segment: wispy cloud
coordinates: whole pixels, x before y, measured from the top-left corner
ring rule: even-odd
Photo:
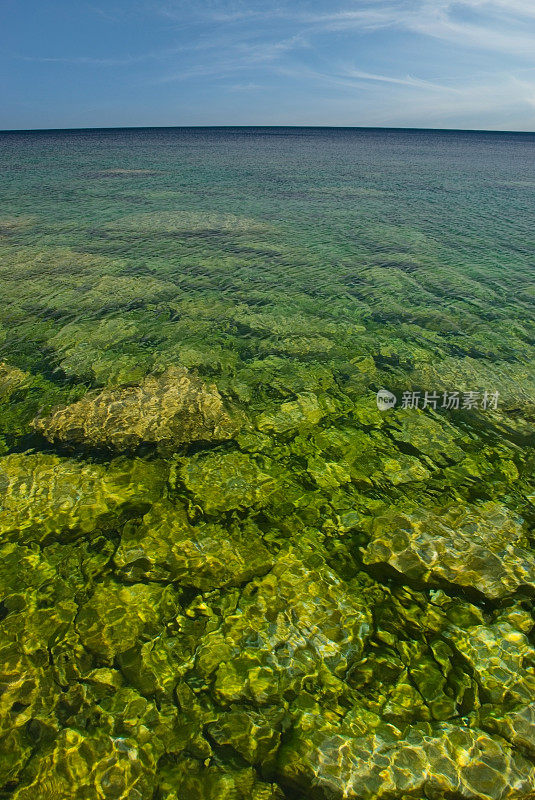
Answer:
[[[252,41],[242,34],[238,37],[227,37],[221,36],[207,44],[205,49],[211,52],[206,54],[202,62],[191,65],[183,64],[180,69],[174,69],[150,81],[154,83],[169,83],[204,76],[216,76],[223,78],[249,70],[261,68],[265,69],[272,65],[276,64],[284,57],[296,49],[308,47],[308,42],[303,35],[299,34],[282,40]]]
[[[41,63],[52,63],[76,65],[85,65],[97,67],[111,67],[128,66],[145,61],[152,56],[146,55],[128,56],[121,58],[100,58],[87,56],[59,57],[47,57],[20,55],[14,56],[20,60]]]
[[[335,10],[322,14],[304,16],[302,20],[313,26],[320,26],[327,32],[377,31],[383,29],[402,30],[442,40],[463,47],[511,53],[517,55],[522,54],[533,59],[535,55],[535,29],[530,21],[535,18],[535,3],[519,0],[401,0],[378,0],[374,3],[358,2],[349,8]]]
[[[360,33],[376,33],[381,30],[404,31],[444,41],[469,50],[495,51],[523,57],[535,63],[535,0],[355,0],[350,4],[323,10],[312,2],[294,3],[283,0],[275,5],[264,4],[257,6],[231,0],[216,0],[194,3],[189,0],[145,0],[145,13],[157,14],[176,23],[178,32],[191,27],[190,43],[176,48],[164,48],[160,51],[123,56],[95,57],[89,54],[72,57],[53,55],[42,57],[24,56],[24,58],[47,63],[60,62],[101,66],[126,66],[151,59],[162,60],[180,51],[209,49],[219,42],[222,48],[230,48],[238,58],[237,67],[241,66],[248,55],[250,62],[273,61],[294,50],[333,35]],[[106,11],[96,6],[87,6],[105,17]],[[207,30],[206,25],[215,26]]]
[[[523,24],[526,18],[533,17],[533,10],[528,14],[524,2],[516,2],[516,8],[508,8],[504,0],[461,0],[454,2],[447,0],[426,0],[420,7],[417,13],[408,13],[403,22],[409,30],[471,48],[490,50],[528,56],[533,59],[535,52],[535,30]],[[461,12],[479,12],[469,21]]]
[[[463,5],[477,9],[504,12],[509,18],[513,15],[520,17],[535,18],[535,6],[532,0],[459,0]],[[448,4],[453,7],[453,1]]]
[[[261,84],[250,82],[245,83],[241,83],[229,84],[223,87],[226,89],[233,92],[247,92],[260,90],[264,88]]]
[[[437,83],[406,75],[388,75],[372,73],[350,66],[339,66],[330,70],[318,70],[307,66],[291,65],[280,67],[280,72],[286,79],[316,87],[318,95],[322,95],[321,86],[329,87],[328,102],[330,112],[339,124],[353,124],[356,118],[361,125],[435,127],[463,127],[497,129],[535,129],[535,69],[526,69],[515,74],[507,71],[483,74],[460,82]],[[378,82],[384,86],[380,92],[372,89]],[[362,96],[367,87],[369,92]]]
[[[298,48],[308,46],[308,41],[304,35],[300,33],[279,41],[273,41],[252,43],[246,42],[236,46],[237,55],[241,54],[249,63],[271,61]]]
[[[371,73],[362,70],[349,67],[344,70],[342,74],[347,78],[352,78],[361,81],[368,81],[393,84],[420,89],[427,89],[438,90],[448,92],[458,93],[459,89],[455,87],[450,87],[440,84],[433,83],[410,75],[397,77],[393,76]]]
[[[522,34],[521,41],[533,44],[535,40],[535,31],[517,30],[526,20],[535,19],[535,2],[531,0],[356,0],[349,4],[333,5],[326,10],[321,8],[321,4],[287,2],[280,2],[275,5],[233,2],[229,0],[218,0],[193,4],[187,0],[170,0],[156,3],[153,7],[159,13],[180,23],[192,18],[224,24],[270,21],[274,22],[284,20],[297,25],[325,26],[326,31],[363,29],[402,28],[448,39],[460,37],[480,47],[509,46],[511,34]],[[477,35],[483,32],[490,34],[490,38],[481,38]],[[470,21],[465,18],[468,13],[473,17]]]
[[[447,128],[451,125],[495,129],[514,129],[518,127],[524,127],[527,119],[535,123],[535,78],[523,80],[514,75],[504,74],[498,78],[493,76],[484,80],[474,81],[460,88],[455,95],[439,92],[426,92],[419,95],[405,96],[396,98],[389,107],[375,112],[375,117],[381,125],[404,124],[414,125],[419,119],[422,125],[443,125]]]

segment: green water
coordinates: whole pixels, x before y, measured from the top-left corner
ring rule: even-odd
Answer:
[[[535,647],[532,631],[535,570],[533,255],[535,251],[535,136],[446,132],[314,129],[166,129],[0,134],[0,493],[0,662],[0,797],[45,800],[117,798],[132,800],[266,800],[352,797],[366,800],[527,798],[535,789]],[[201,398],[216,396],[234,426],[229,434],[183,436],[172,443],[142,434],[124,448],[92,413],[94,398],[113,413],[142,386],[141,426],[155,413],[149,392],[185,373]],[[395,393],[396,407],[380,411],[375,398],[380,388]],[[58,407],[71,415],[68,430],[49,421]]]

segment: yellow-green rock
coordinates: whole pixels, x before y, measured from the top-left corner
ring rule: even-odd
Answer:
[[[140,445],[151,445],[168,454],[184,443],[199,441],[217,441],[232,438],[243,423],[237,417],[233,419],[224,406],[221,396],[214,385],[207,385],[183,368],[171,367],[159,376],[150,375],[138,386],[105,390],[96,395],[90,394],[72,405],[56,410],[50,416],[34,420],[34,427],[50,440],[68,444],[110,449],[118,452],[135,451]]]
[[[392,507],[387,513],[374,519],[371,525],[371,540],[363,555],[364,564],[393,569],[407,580],[434,586],[451,585],[477,592],[491,599],[502,598],[523,590],[533,593],[535,589],[535,555],[529,550],[525,530],[520,519],[499,503],[489,501],[471,506],[454,505],[436,513],[420,510],[409,513]]]
[[[29,453],[9,455],[0,459],[0,540],[46,543],[77,538],[99,529],[107,529],[119,523],[122,516],[144,513],[162,490],[166,476],[166,469],[156,462],[148,463],[138,459],[130,461],[120,459],[105,466],[47,454]]]

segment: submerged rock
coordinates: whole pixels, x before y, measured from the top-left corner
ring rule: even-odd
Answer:
[[[74,602],[61,604],[49,615],[35,610],[35,604],[30,600],[27,604],[21,594],[11,598],[2,598],[2,611],[8,615],[2,622],[2,635],[0,647],[0,778],[3,787],[7,782],[16,780],[31,756],[35,745],[31,732],[38,732],[46,738],[53,733],[57,725],[53,710],[57,703],[60,689],[49,667],[48,643],[68,628],[76,610]]]
[[[251,523],[243,526],[233,525],[223,527],[213,524],[205,524],[195,527],[189,524],[184,509],[179,506],[157,505],[145,516],[141,525],[132,523],[125,526],[119,547],[115,555],[115,563],[122,577],[132,581],[145,580],[168,581],[205,591],[230,585],[238,585],[268,571],[272,565],[272,559],[262,542],[260,534]]]
[[[535,701],[525,705],[519,705],[514,710],[504,713],[487,705],[481,712],[479,722],[480,727],[498,734],[520,750],[526,753],[531,759],[535,758]]]
[[[90,797],[95,800],[143,800],[153,795],[153,765],[139,749],[135,740],[99,734],[81,733],[72,729],[66,729],[60,733],[51,751],[30,763],[28,770],[31,775],[30,779],[14,793],[12,800],[84,800]]]
[[[183,368],[170,367],[162,374],[148,376],[140,386],[106,390],[95,396],[87,396],[72,405],[58,409],[49,416],[34,420],[34,427],[50,440],[64,443],[107,448],[118,452],[133,451],[141,445],[156,445],[161,452],[171,452],[180,445],[196,441],[215,441],[230,439],[241,426],[239,419],[233,419],[224,407],[222,399],[215,386],[206,384]]]
[[[255,506],[261,507],[267,503],[271,494],[278,488],[277,480],[267,472],[249,455],[237,452],[223,454],[217,453],[199,454],[185,460],[176,472],[176,477],[209,515],[236,509],[245,509]]]
[[[4,362],[0,362],[0,400],[8,400],[13,393],[19,389],[27,386],[31,380],[31,375],[15,367],[10,366]]]
[[[504,622],[494,625],[476,625],[463,629],[453,626],[444,634],[473,676],[479,685],[481,698],[486,702],[501,708],[507,704],[523,702],[528,703],[535,695],[535,652],[526,635]]]
[[[441,514],[419,511],[411,514],[395,509],[375,519],[371,527],[371,540],[363,555],[364,562],[369,565],[380,565],[394,569],[410,580],[434,586],[449,584],[475,590],[493,600],[506,597],[522,589],[532,595],[535,591],[535,555],[528,550],[521,520],[500,504],[488,501],[479,505],[450,507]]]
[[[156,212],[145,212],[122,217],[106,225],[106,230],[112,234],[133,233],[138,237],[141,233],[145,233],[165,235],[198,233],[203,234],[208,232],[229,234],[240,233],[258,233],[270,231],[270,227],[266,222],[252,218],[234,215],[236,214],[187,210],[165,211],[160,210]]]
[[[277,411],[271,414],[265,413],[261,414],[257,422],[258,429],[263,432],[279,434],[317,425],[327,413],[332,413],[336,407],[333,401],[328,397],[319,399],[314,393],[301,393],[295,401],[284,402]]]
[[[221,714],[215,722],[209,724],[208,729],[211,737],[221,746],[230,746],[250,764],[257,764],[272,769],[281,738],[279,727],[284,714],[284,710],[275,708],[262,714],[248,708],[241,709],[237,708]]]
[[[344,677],[361,655],[371,627],[371,613],[365,600],[361,598],[327,568],[310,569],[291,552],[279,557],[273,569],[264,577],[250,583],[242,593],[236,610],[223,621],[222,626],[205,638],[197,653],[197,670],[206,680],[214,678],[213,693],[217,702],[225,706],[242,701],[261,706],[274,704],[280,707],[286,699],[294,698],[308,683],[329,689]]]
[[[460,446],[466,439],[459,430],[444,419],[437,420],[432,418],[422,411],[405,412],[406,416],[397,425],[393,425],[390,431],[392,438],[403,446],[408,446],[439,466],[443,466],[460,461],[466,455]]]
[[[163,772],[161,799],[166,800],[216,800],[284,800],[285,796],[279,786],[262,781],[252,767],[223,763],[216,758],[208,759],[203,763],[193,758],[183,758],[176,764],[165,768]]]
[[[379,729],[359,737],[350,737],[334,731],[330,735],[315,729],[313,719],[310,723],[311,730],[302,725],[282,749],[279,761],[280,775],[291,785],[309,792],[308,797],[366,800],[400,800],[404,798],[439,798],[454,797],[461,800],[510,800],[531,797],[535,787],[535,766],[519,753],[515,752],[505,740],[478,730],[446,723],[424,724],[413,727],[406,738],[393,726],[382,725]]]
[[[37,454],[13,454],[0,458],[0,538],[21,543],[33,542],[46,543],[59,539],[73,539],[101,528],[108,529],[119,522],[123,515],[145,513],[163,488],[167,471],[158,463],[147,463],[139,459],[131,461],[118,459],[106,467],[98,464],[84,463],[53,455]]]
[[[167,620],[176,617],[178,607],[175,594],[171,587],[162,587],[158,585],[137,584],[126,586],[111,581],[99,584],[90,601],[84,604],[77,618],[76,628],[85,647],[108,663],[112,663],[115,656],[125,652],[141,641],[159,635]]]

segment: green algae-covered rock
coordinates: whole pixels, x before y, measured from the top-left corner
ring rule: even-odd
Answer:
[[[153,445],[163,452],[171,452],[180,445],[195,441],[213,441],[230,439],[241,426],[240,420],[231,418],[215,386],[207,385],[183,368],[171,367],[162,374],[148,376],[140,386],[106,390],[96,395],[87,395],[78,402],[55,411],[48,417],[34,420],[34,427],[51,441],[111,449],[120,452],[136,450],[140,445]]]
[[[12,542],[6,542],[0,549],[0,596],[3,600],[10,595],[25,591],[39,590],[43,592],[53,585],[56,577],[56,570],[43,555],[41,549],[35,545],[31,547],[25,547]]]
[[[484,625],[483,615],[479,609],[471,604],[448,596],[442,591],[431,592],[430,599],[422,592],[393,584],[390,588],[382,587],[374,592],[375,598],[373,609],[374,629],[362,660],[351,672],[352,681],[361,689],[360,700],[367,708],[390,722],[403,726],[417,721],[448,720],[471,713],[479,704],[478,686],[470,670],[446,636],[452,626],[464,625],[469,626]]]
[[[321,398],[311,392],[299,394],[295,401],[289,401],[282,404],[274,414],[264,413],[257,419],[257,425],[260,431],[278,434],[296,430],[317,425],[326,414],[334,412],[336,408],[335,403],[328,397]]]
[[[291,356],[304,358],[325,356],[334,348],[335,344],[331,339],[319,334],[310,333],[307,335],[299,335],[285,336],[261,340],[259,344],[259,349],[270,352],[281,353]]]
[[[450,506],[441,513],[432,513],[423,510],[412,513],[405,513],[394,508],[374,520],[371,527],[371,540],[363,555],[364,564],[388,567],[403,575],[406,579],[435,586],[449,584],[476,591],[491,599],[503,598],[523,590],[532,595],[535,590],[535,556],[528,548],[521,520],[502,505],[491,501],[471,506]]]
[[[21,593],[4,595],[2,599],[2,635],[0,641],[0,775],[3,782],[16,781],[31,755],[37,747],[44,747],[56,736],[59,726],[55,711],[62,698],[61,686],[52,665],[57,646],[66,643],[70,650],[69,631],[72,627],[77,607],[71,599],[40,607],[39,598],[36,592],[23,592],[25,587],[21,584]],[[29,576],[27,567],[23,572],[23,577]]]
[[[162,587],[158,585],[135,584],[126,586],[110,581],[98,585],[91,599],[83,605],[76,619],[76,628],[85,647],[107,663],[111,663],[118,654],[123,653],[143,641],[159,634],[167,621],[177,617],[178,605],[175,593],[171,587]]]
[[[195,500],[207,514],[264,506],[278,486],[277,480],[249,455],[237,452],[227,453],[214,453],[198,454],[182,462],[176,472],[176,478],[182,482],[186,490],[192,494]]]
[[[453,626],[443,633],[454,649],[468,667],[480,687],[482,701],[498,706],[522,702],[529,702],[535,695],[535,650],[524,633],[520,632],[506,622],[492,625],[476,625],[463,629]]]
[[[261,714],[249,709],[235,708],[218,715],[217,721],[210,723],[207,727],[209,734],[218,745],[231,747],[250,764],[261,766],[264,772],[273,770],[276,756],[281,741],[281,725],[285,710],[275,708]]]
[[[119,459],[107,467],[46,454],[10,454],[0,459],[0,537],[4,540],[47,543],[59,539],[73,539],[101,528],[108,529],[119,522],[122,516],[144,513],[162,490],[166,476],[166,470],[161,464],[144,462],[138,459],[130,461]]]
[[[390,432],[395,441],[404,445],[408,445],[441,467],[459,461],[465,456],[464,452],[460,445],[469,439],[445,419],[433,419],[427,413],[420,411],[403,410],[399,412],[398,425],[392,425]]]
[[[266,358],[255,360],[240,368],[239,378],[245,392],[251,397],[254,389],[260,394],[269,389],[269,396],[273,397],[274,390],[282,399],[287,399],[291,396],[301,398],[305,401],[303,410],[306,414],[307,400],[310,400],[312,411],[316,405],[312,395],[318,397],[336,390],[336,384],[333,373],[327,367],[316,362],[304,363],[269,354]],[[264,408],[260,409],[264,414]]]
[[[531,702],[527,705],[518,705],[512,710],[504,712],[487,704],[482,708],[478,717],[478,725],[486,730],[499,735],[523,752],[531,759],[535,759],[535,703]]]
[[[271,230],[267,223],[251,218],[228,213],[220,213],[213,211],[196,211],[188,209],[179,210],[148,212],[127,215],[107,224],[106,230],[116,235],[132,233],[170,234],[207,233],[234,233],[265,232]]]
[[[401,453],[396,453],[395,456],[387,457],[383,458],[380,466],[380,470],[371,476],[372,482],[379,486],[390,483],[394,486],[416,482],[424,482],[430,477],[430,473],[418,458]]]
[[[493,363],[492,359],[476,358],[470,356],[458,357],[449,356],[440,359],[440,364],[419,364],[414,373],[414,383],[419,386],[432,387],[439,392],[455,389],[462,392],[486,389],[490,392],[499,391],[498,409],[505,408],[521,408],[528,412],[533,413],[535,393],[535,381],[531,363],[532,357],[527,353],[525,360],[520,361],[516,359],[509,361],[502,360],[498,363]],[[502,347],[509,337],[503,334],[500,336]],[[484,334],[490,334],[487,329]]]
[[[240,701],[248,701],[258,705],[282,704],[283,698],[291,697],[308,683],[322,691],[341,680],[361,654],[370,631],[371,613],[365,600],[344,583],[328,568],[310,569],[291,552],[279,557],[271,572],[263,578],[251,582],[242,593],[235,611],[227,616],[220,627],[206,637],[198,649],[196,670],[207,680],[212,678],[214,696],[224,707]]]
[[[190,800],[284,800],[285,795],[277,785],[261,780],[252,767],[225,762],[215,758],[201,762],[193,758],[181,758],[176,766],[164,768],[162,783],[162,800],[181,800],[186,797]]]
[[[104,734],[89,734],[66,728],[59,735],[51,751],[31,760],[27,771],[30,777],[13,794],[14,800],[99,800],[143,800],[152,796],[154,789],[154,766],[139,749],[135,740],[119,737],[113,738]]]
[[[67,177],[50,168],[50,148],[19,149],[2,186],[13,216],[0,219],[0,362],[0,397],[0,467],[0,777],[0,800],[492,800],[534,800],[534,514],[532,428],[535,382],[526,213],[534,181],[508,174],[504,158],[491,175],[487,158],[474,183],[455,139],[455,163],[427,158],[419,171],[398,147],[385,159],[339,159],[331,137],[315,169],[287,136],[271,149],[260,135],[259,157],[235,158],[242,137],[231,135],[224,154],[211,133],[182,148],[172,135],[123,148],[114,133],[103,148],[85,140]],[[402,393],[443,391],[500,390],[498,409],[400,408]],[[35,205],[35,219],[18,212],[11,179],[28,189],[20,203]],[[375,392],[382,386],[397,394],[396,409],[379,411]],[[241,425],[226,396],[245,404],[253,425]],[[109,461],[119,453],[142,454],[145,461]],[[489,223],[504,218],[500,236]],[[174,459],[153,463],[154,451]],[[284,169],[271,152],[285,152]]]
[[[117,661],[125,678],[144,695],[170,698],[179,680],[187,670],[189,653],[185,652],[180,639],[175,636],[164,636],[160,634],[152,639],[141,643],[136,641],[132,647],[117,656]]]
[[[320,458],[309,458],[307,465],[307,472],[319,487],[328,490],[336,489],[339,486],[347,483],[351,481],[351,475],[349,465],[343,462],[325,461]]]
[[[141,382],[149,371],[152,363],[149,353],[137,344],[142,334],[135,322],[128,314],[122,313],[118,316],[97,320],[69,322],[49,340],[49,345],[56,350],[61,368],[67,375],[76,377],[85,381],[96,381],[98,385],[131,385]]]
[[[381,725],[364,736],[350,737],[333,729],[329,733],[313,724],[306,727],[300,726],[281,748],[277,774],[292,786],[304,790],[312,786],[312,796],[361,800],[397,800],[403,798],[458,798],[462,800],[519,800],[530,797],[535,788],[535,766],[503,739],[478,730],[447,723],[422,724],[415,726],[406,734],[392,726]]]
[[[188,521],[184,508],[169,503],[156,505],[144,518],[141,525],[132,522],[125,526],[114,560],[120,575],[128,580],[144,580],[171,581],[204,591],[218,587],[241,584],[268,571],[272,564],[272,559],[262,542],[260,532],[249,522],[242,525],[233,524],[225,527],[214,524],[201,524],[193,527]]]
[[[156,702],[143,696],[132,687],[119,685],[114,691],[103,691],[97,685],[92,692],[92,701],[102,719],[101,726],[107,729],[113,737],[119,737],[128,739],[135,743],[151,763],[155,763],[166,753],[170,758],[179,755],[185,749],[186,741],[175,705],[162,697]]]
[[[0,673],[0,743],[1,750],[10,739],[15,743],[15,753],[5,751],[0,761],[0,773],[9,779],[17,775],[24,765],[24,753],[30,751],[35,745],[27,727],[34,723],[33,727],[44,732],[48,729],[53,733],[57,726],[53,711],[58,702],[60,689],[48,667],[46,637],[41,641],[18,641],[19,632],[24,629],[24,621],[15,619],[11,625],[3,631],[2,643],[0,649],[1,668]],[[59,611],[57,616],[58,628],[63,621]]]
[[[31,375],[15,367],[10,366],[4,362],[0,362],[0,400],[5,401],[16,391],[21,388],[26,387],[31,381]]]

